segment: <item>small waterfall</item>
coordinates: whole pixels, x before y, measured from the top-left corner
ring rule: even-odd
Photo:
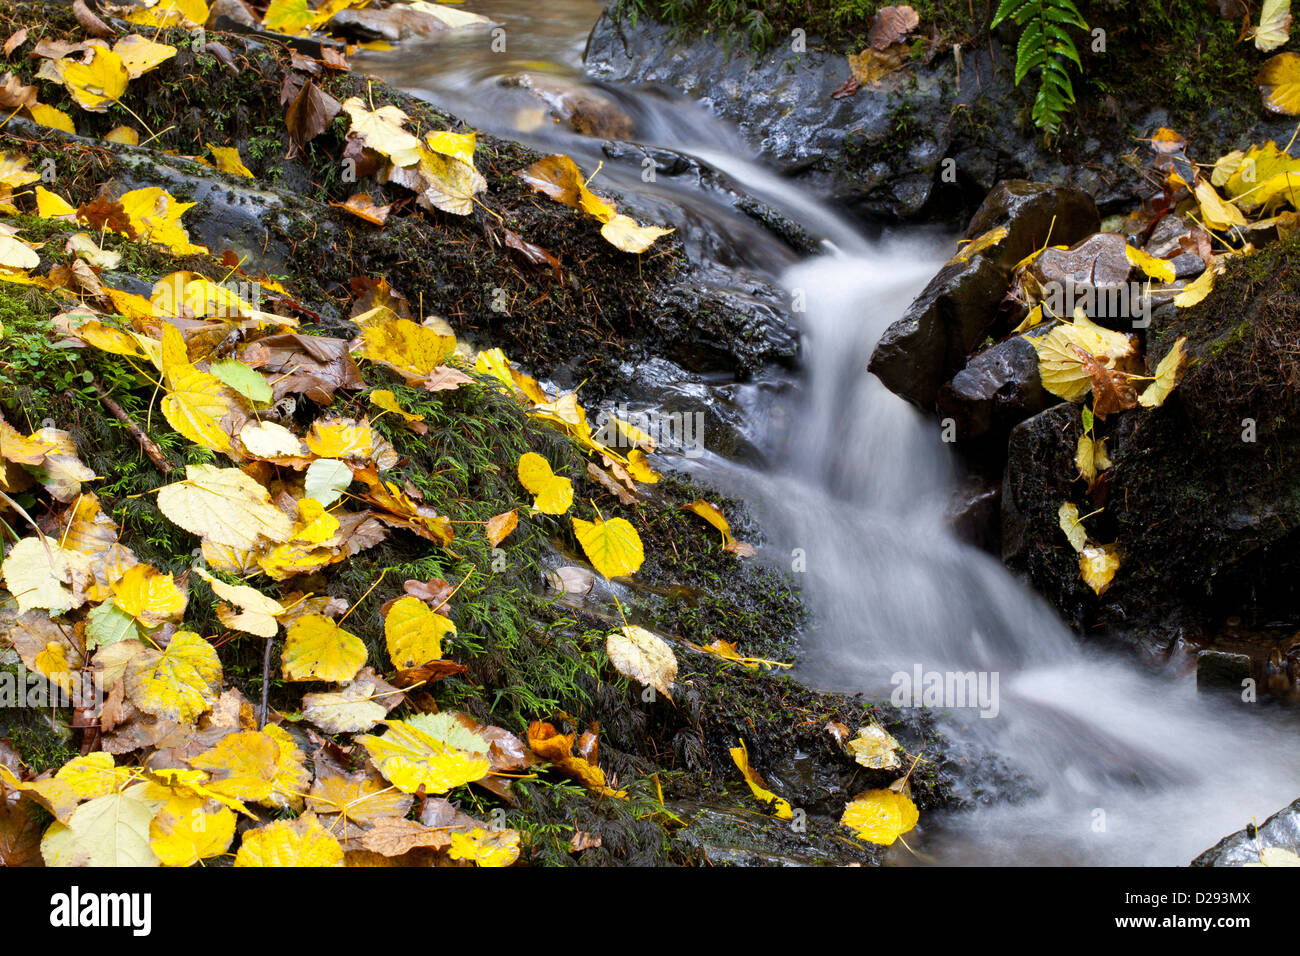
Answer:
[[[710,455],[671,462],[748,503],[768,537],[762,558],[788,568],[796,564],[811,619],[795,674],[810,685],[889,698],[897,672],[997,674],[997,716],[981,717],[978,708],[940,708],[952,746],[1001,756],[1009,772],[972,763],[963,773],[974,805],[979,787],[989,801],[968,812],[926,815],[914,847],[939,864],[1181,864],[1253,818],[1260,821],[1300,794],[1300,756],[1293,713],[1198,696],[1191,681],[1140,674],[1131,662],[1093,653],[1065,628],[1053,610],[991,557],[955,539],[943,517],[956,468],[934,422],[886,390],[865,368],[876,340],[952,253],[952,242],[919,229],[869,241],[834,211],[747,159],[739,136],[698,105],[655,92],[592,86],[635,118],[639,144],[688,154],[727,175],[823,240],[829,253],[794,264],[788,249],[690,176],[643,180],[639,163],[608,162],[599,174],[657,222],[673,218],[689,248],[732,270],[738,288],[752,271],[787,288],[804,338],[805,368],[795,382],[759,383],[738,400],[753,416],[749,437],[771,463],[760,469]],[[602,142],[549,125],[529,132],[516,122],[540,102],[508,79],[519,72],[543,73],[580,84],[582,43],[602,4],[597,0],[556,0],[541,19],[532,0],[482,0],[475,11],[529,28],[513,31],[509,57],[471,40],[358,57],[358,64],[462,117],[478,128],[521,139],[540,149],[568,152],[587,170],[606,160]],[[896,845],[893,860],[912,862]]]

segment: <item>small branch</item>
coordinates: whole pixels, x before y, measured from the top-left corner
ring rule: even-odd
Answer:
[[[272,647],[274,643],[274,638],[268,638],[266,642],[264,653],[261,694],[260,704],[257,721],[259,729],[264,729],[269,711],[269,685],[272,655]]]
[[[134,423],[122,407],[103,390],[99,385],[95,384],[95,389],[102,403],[114,417],[118,419],[135,439],[143,451],[161,473],[165,475],[171,475],[173,467],[156,443],[146,435],[140,427]]]

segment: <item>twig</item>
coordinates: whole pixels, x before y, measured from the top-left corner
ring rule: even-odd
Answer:
[[[257,722],[259,729],[264,728],[269,710],[269,685],[272,651],[272,647],[274,643],[274,637],[266,640],[264,655],[260,704]]]
[[[170,475],[173,467],[156,443],[145,434],[143,430],[133,422],[124,409],[96,383],[94,387],[103,405],[123,424],[155,466],[163,475]]]

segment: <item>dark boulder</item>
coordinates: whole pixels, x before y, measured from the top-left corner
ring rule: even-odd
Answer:
[[[1022,181],[1009,181],[993,189],[973,218],[967,236],[972,239],[1004,226],[1005,237],[973,253],[960,253],[946,265],[898,320],[888,327],[875,348],[869,368],[889,389],[922,408],[934,409],[940,386],[966,365],[970,352],[988,335],[998,304],[1006,294],[1013,266],[1052,237],[1057,242],[1072,242],[1097,230],[1100,220],[1093,200],[1078,190]]]
[[[1025,419],[1059,402],[1058,398],[1042,387],[1036,351],[1023,335],[1014,335],[978,354],[939,391],[937,401],[939,416],[954,420],[957,442],[963,445],[990,445],[1004,449],[1011,429]],[[1025,333],[1030,337],[1038,337],[1046,334],[1058,324],[1052,320]]]

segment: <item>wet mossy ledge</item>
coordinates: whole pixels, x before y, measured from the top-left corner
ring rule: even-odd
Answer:
[[[600,762],[628,794],[627,801],[603,798],[553,775],[516,782],[513,804],[474,789],[457,793],[466,811],[485,818],[496,807],[522,836],[525,863],[565,865],[770,862],[880,862],[883,850],[855,840],[837,821],[848,798],[897,776],[860,768],[824,729],[832,720],[853,728],[876,722],[919,758],[909,782],[921,812],[958,804],[953,783],[962,770],[927,714],[805,688],[781,670],[750,670],[694,649],[720,639],[739,642],[742,653],[789,662],[806,618],[794,578],[777,568],[723,551],[716,531],[680,506],[702,496],[718,505],[744,541],[764,543],[741,504],[670,473],[636,506],[623,505],[587,473],[577,444],[539,423],[486,380],[433,395],[378,367],[367,367],[365,391],[339,393],[326,409],[300,403],[290,424],[302,428],[319,415],[369,417],[368,393],[385,387],[429,428],[419,436],[386,416],[374,421],[401,461],[385,478],[415,490],[459,522],[453,550],[401,531],[327,572],[293,582],[356,607],[347,624],[367,644],[370,662],[387,661],[380,606],[403,593],[403,581],[438,577],[460,584],[451,607],[457,628],[452,654],[467,670],[421,690],[425,709],[457,709],[521,735],[531,720],[553,720],[564,731],[600,726]],[[582,401],[594,409],[605,392],[604,364],[670,351],[685,322],[734,357],[736,373],[770,360],[748,317],[683,294],[691,266],[672,237],[639,259],[616,251],[570,209],[533,194],[512,174],[538,157],[518,144],[480,136],[476,162],[490,183],[483,202],[526,240],[545,245],[565,263],[562,284],[526,272],[492,241],[485,216],[402,215],[375,229],[332,206],[360,187],[341,180],[344,120],[295,153],[286,137],[279,91],[290,53],[273,42],[208,31],[237,56],[238,70],[191,48],[185,31],[163,31],[155,38],[178,47],[174,62],[133,82],[123,100],[156,137],[145,147],[114,146],[99,138],[124,117],[78,111],[41,81],[42,97],[76,116],[76,138],[14,119],[0,132],[0,149],[57,170],[48,186],[75,204],[154,184],[195,205],[183,219],[193,240],[247,259],[242,268],[283,282],[297,303],[300,333],[352,338],[359,331],[347,318],[353,277],[384,278],[422,315],[440,315],[479,348],[500,346],[525,370],[582,388]],[[0,414],[24,433],[50,422],[71,433],[102,506],[141,561],[180,576],[192,570],[199,540],[164,517],[151,493],[169,481],[100,397],[106,394],[149,435],[173,470],[218,459],[173,431],[158,410],[153,389],[110,354],[70,345],[50,323],[70,302],[42,288],[0,282]],[[542,453],[556,472],[573,476],[575,496],[634,524],[646,547],[644,571],[616,590],[627,618],[670,639],[681,664],[673,698],[650,698],[609,663],[604,638],[621,620],[617,605],[567,600],[546,585],[548,569],[583,559],[568,518],[521,512],[504,562],[473,525],[522,504],[515,469],[524,451]],[[295,717],[303,690],[282,680],[276,667],[263,687],[264,640],[224,630],[209,585],[190,573],[188,629],[217,635],[226,685]],[[77,752],[71,712],[0,707],[0,735],[32,772],[56,768]],[[107,233],[102,243],[123,260],[104,280],[146,296],[154,280],[183,268],[220,280],[227,271],[209,256],[181,257]],[[459,129],[458,121],[377,82],[346,72],[320,78],[331,95],[398,105],[427,129]],[[18,2],[0,11],[0,35],[30,25],[34,35],[79,39],[84,35],[66,7]],[[752,797],[729,753],[742,741],[771,786],[807,814],[806,827],[795,830]],[[42,242],[40,273],[68,261],[63,242],[83,225],[19,215],[5,218],[29,241]],[[199,141],[236,146],[255,179],[239,179],[163,151],[194,152]],[[500,314],[490,306],[500,287],[525,304]],[[600,845],[575,854],[570,842],[577,829],[600,837]],[[17,59],[9,67],[32,83],[34,65]],[[735,346],[724,345],[729,328],[743,331]],[[0,668],[17,668],[5,647]]]

